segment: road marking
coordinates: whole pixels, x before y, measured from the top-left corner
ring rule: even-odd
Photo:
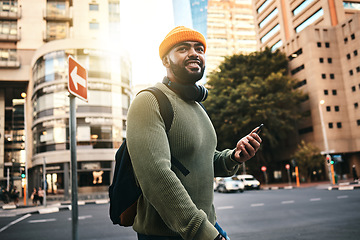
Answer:
[[[321,201],[321,198],[311,198],[310,201]]]
[[[50,208],[46,208],[40,209],[38,210],[39,214],[45,214],[59,212],[59,208],[57,207],[48,207]]]
[[[348,198],[348,195],[344,195],[340,196],[337,196],[338,199],[341,199]]]
[[[216,208],[219,210],[229,209],[233,209],[235,207],[233,206],[223,206],[221,207]]]
[[[49,219],[43,219],[33,220],[27,221],[30,223],[37,223],[52,222],[57,220],[55,218],[51,218]]]
[[[254,204],[251,204],[251,207],[257,207],[264,206],[264,203],[258,203]]]
[[[291,204],[295,202],[294,200],[291,200],[287,201],[282,201],[281,204]]]
[[[0,232],[2,232],[8,228],[9,227],[27,218],[31,216],[31,214],[27,214],[25,215],[20,218],[16,220],[15,220],[7,225],[0,229]]]
[[[78,216],[79,221],[80,220],[83,220],[88,218],[92,218],[94,216],[90,215],[85,215],[83,216]],[[73,220],[71,219],[73,218],[68,218],[69,221]]]

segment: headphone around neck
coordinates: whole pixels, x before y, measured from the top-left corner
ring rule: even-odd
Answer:
[[[200,85],[192,84],[194,85],[186,85],[175,82],[170,81],[167,77],[164,77],[163,82],[163,83],[171,89],[177,92],[182,98],[186,100],[190,100],[200,102],[204,101],[207,97],[208,95],[208,91],[204,86]]]

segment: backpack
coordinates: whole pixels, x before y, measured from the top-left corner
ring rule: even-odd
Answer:
[[[110,208],[109,210],[110,218],[113,224],[118,224],[121,226],[132,226],[136,215],[137,201],[142,192],[136,180],[130,158],[125,139],[115,155],[115,161],[116,161],[114,174],[112,183],[109,188]],[[155,96],[159,104],[160,112],[165,124],[166,132],[170,130],[173,119],[174,113],[170,102],[166,95],[162,91],[155,87],[151,87],[141,91],[149,91]],[[179,161],[172,156],[171,159],[171,164],[177,168],[186,176],[190,172]]]

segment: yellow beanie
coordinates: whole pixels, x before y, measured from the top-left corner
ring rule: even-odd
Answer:
[[[194,41],[202,43],[204,46],[204,53],[206,50],[206,41],[203,35],[200,33],[196,31],[189,28],[187,28],[183,26],[179,26],[177,27],[176,27],[168,33],[162,42],[159,47],[159,55],[161,59],[165,56],[172,47],[181,42],[188,41]]]

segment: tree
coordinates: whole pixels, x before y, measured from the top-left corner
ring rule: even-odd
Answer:
[[[243,55],[243,54],[226,57],[219,67],[219,71],[211,73],[208,80],[207,85],[209,89],[209,95],[208,99],[204,104],[218,134],[218,146],[221,148],[227,148],[234,147],[240,136],[244,136],[261,123],[265,125],[261,135],[263,139],[262,150],[257,156],[261,164],[271,160],[276,153],[276,147],[292,135],[294,135],[296,128],[295,123],[301,116],[299,109],[300,102],[305,98],[304,94],[298,90],[294,90],[297,81],[287,75],[288,69],[288,61],[285,55],[278,50],[273,53],[268,47],[264,51],[251,53],[250,55]]]
[[[299,172],[300,176],[304,178],[309,182],[311,181],[311,176],[314,171],[318,171],[321,170],[324,165],[324,159],[322,155],[321,157],[320,151],[318,148],[311,144],[304,141],[301,141],[296,152],[294,153],[293,158],[295,159],[296,163],[299,168]]]

